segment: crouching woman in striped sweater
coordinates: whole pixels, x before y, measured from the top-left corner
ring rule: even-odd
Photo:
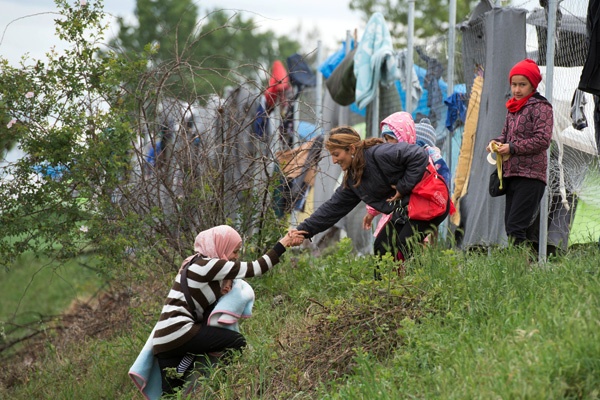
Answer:
[[[223,280],[259,276],[265,273],[278,263],[281,256],[288,247],[302,244],[303,236],[289,233],[278,241],[273,248],[257,260],[250,262],[237,261],[242,244],[242,240],[238,232],[225,224],[200,232],[196,238],[194,246],[196,254],[187,258],[184,262],[167,297],[155,329],[153,340],[153,351],[158,360],[161,371],[163,393],[171,393],[184,383],[183,375],[194,357],[198,356],[207,363],[217,360],[213,355],[225,352],[225,356],[233,351],[242,349],[246,344],[244,336],[238,331],[207,325],[208,317],[222,294],[221,285]],[[185,291],[182,286],[182,272],[187,264],[187,283],[190,300],[195,304],[191,306],[186,300]],[[180,374],[174,377],[170,372],[174,369]]]

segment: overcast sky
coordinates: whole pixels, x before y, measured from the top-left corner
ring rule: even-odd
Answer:
[[[196,2],[200,9],[200,16],[207,9],[217,8],[246,11],[261,27],[272,30],[281,35],[290,34],[300,25],[303,32],[318,30],[321,34],[323,45],[332,50],[337,48],[337,43],[344,39],[347,30],[353,31],[357,28],[359,39],[365,24],[361,21],[358,13],[349,10],[348,6],[349,0],[298,0],[294,1],[272,0],[256,0],[252,1],[242,0],[204,0]],[[57,16],[54,0],[0,0],[0,55],[15,64],[23,54],[28,53],[35,59],[44,58],[44,54],[53,46],[60,48],[60,43],[54,35],[54,20]],[[104,8],[107,14],[124,17],[132,21],[136,0],[104,0]],[[316,48],[317,42],[305,43],[305,47]],[[111,29],[108,36],[116,34],[116,29]],[[75,6],[82,0],[70,0]],[[310,50],[304,47],[304,51]]]

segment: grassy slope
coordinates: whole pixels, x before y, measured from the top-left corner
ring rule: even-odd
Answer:
[[[21,260],[8,271],[4,270],[0,271],[0,291],[2,298],[0,305],[0,320],[4,321],[16,315],[38,314],[53,315],[62,312],[71,302],[75,298],[92,294],[99,288],[99,279],[96,273],[90,268],[83,268],[82,266],[88,266],[86,258],[63,265],[58,265],[38,259],[31,255],[21,256]]]
[[[217,370],[194,398],[231,399],[396,399],[401,398],[438,399],[533,399],[566,398],[592,399],[600,397],[600,280],[597,247],[577,250],[543,268],[528,265],[525,254],[512,250],[488,254],[462,253],[445,250],[427,250],[408,265],[405,278],[398,278],[389,260],[381,264],[384,280],[372,281],[374,259],[352,257],[346,241],[328,254],[316,260],[304,254],[287,253],[284,262],[266,277],[250,280],[257,295],[253,317],[241,324],[250,346],[232,365]],[[0,398],[40,398],[67,399],[141,399],[126,374],[150,332],[171,279],[164,276],[148,293],[140,293],[125,330],[105,339],[87,338],[57,352],[50,347],[38,367],[24,372],[25,383],[8,389],[0,387]]]

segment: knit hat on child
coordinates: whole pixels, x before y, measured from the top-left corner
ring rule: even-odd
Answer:
[[[429,119],[424,117],[420,122],[415,125],[416,131],[417,140],[417,144],[422,144],[418,142],[421,142],[430,147],[435,147],[437,139],[436,132]]]
[[[537,88],[542,79],[542,77],[538,65],[533,60],[529,59],[524,59],[513,66],[509,73],[509,83],[511,83],[511,78],[515,75],[521,75],[527,78],[534,88]]]

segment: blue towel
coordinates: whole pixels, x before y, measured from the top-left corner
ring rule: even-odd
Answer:
[[[128,374],[145,399],[150,400],[156,400],[160,398],[162,394],[162,386],[160,369],[157,358],[154,356],[153,351],[152,340],[154,333],[154,328],[134,363],[129,370]]]
[[[240,279],[235,279],[231,291],[220,298],[209,318],[209,325],[235,330],[239,332],[239,318],[249,318],[252,314],[252,310],[255,297],[252,287],[246,282]],[[162,386],[160,369],[157,358],[153,354],[152,340],[154,333],[154,328],[148,339],[128,373],[136,386],[147,400],[156,400],[160,398],[162,394]]]
[[[241,279],[235,279],[231,291],[220,298],[213,311],[209,317],[208,324],[210,326],[220,327],[230,329],[239,332],[239,318],[249,318],[252,314],[252,310],[255,297],[252,287],[245,281]]]
[[[400,76],[396,58],[393,50],[392,39],[382,14],[377,12],[372,15],[367,24],[362,38],[358,45],[354,58],[354,74],[356,78],[356,103],[359,109],[363,108],[371,102],[375,96],[377,85],[381,84],[387,87],[393,84]]]

